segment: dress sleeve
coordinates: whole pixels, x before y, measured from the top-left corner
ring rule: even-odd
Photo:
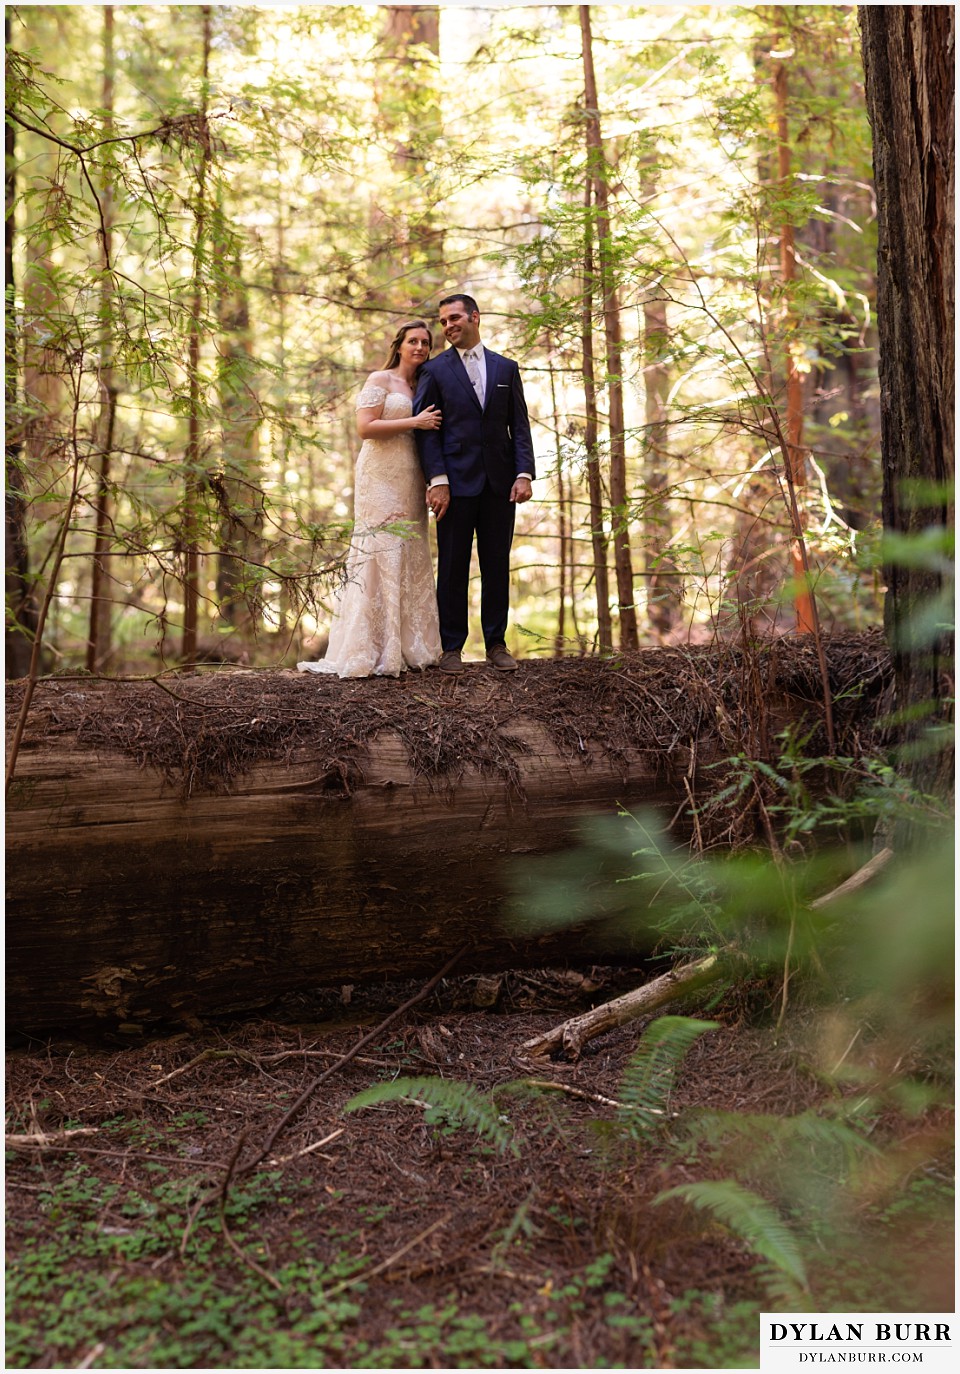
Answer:
[[[385,389],[369,383],[364,385],[357,399],[356,408],[370,408],[380,406],[384,403],[388,393]]]

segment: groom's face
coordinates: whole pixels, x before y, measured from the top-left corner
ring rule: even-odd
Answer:
[[[455,300],[440,307],[438,318],[445,337],[450,344],[461,349],[473,348],[480,340],[479,321],[480,317],[477,312],[468,313],[463,300]]]

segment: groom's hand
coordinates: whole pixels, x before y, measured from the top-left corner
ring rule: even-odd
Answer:
[[[426,495],[426,503],[438,521],[442,519],[448,508],[450,499],[449,485],[439,484],[428,488]]]
[[[520,504],[530,500],[532,496],[532,484],[530,478],[526,477],[518,477],[515,481],[511,490],[509,501]]]

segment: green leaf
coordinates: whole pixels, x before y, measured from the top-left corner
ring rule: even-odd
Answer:
[[[503,1151],[517,1152],[509,1131],[493,1099],[470,1085],[455,1081],[431,1077],[408,1077],[374,1085],[351,1098],[343,1107],[345,1113],[377,1105],[411,1099],[426,1103],[435,1114],[441,1113],[451,1125],[468,1127]]]
[[[717,1221],[740,1238],[757,1254],[780,1271],[803,1292],[808,1291],[808,1281],[802,1257],[793,1233],[772,1206],[763,1198],[731,1180],[720,1180],[681,1185],[659,1194],[654,1200],[654,1206],[677,1198],[699,1210],[711,1213]]]
[[[620,1096],[623,1102],[638,1112],[637,1124],[642,1132],[650,1130],[664,1111],[681,1061],[698,1038],[706,1032],[717,1028],[719,1023],[684,1017],[664,1016],[657,1019],[644,1033],[639,1047],[628,1063],[621,1083]]]

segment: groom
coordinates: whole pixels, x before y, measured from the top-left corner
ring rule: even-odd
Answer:
[[[468,634],[468,586],[472,547],[475,535],[481,576],[481,622],[488,663],[499,670],[514,671],[518,665],[505,647],[509,599],[509,558],[517,504],[530,500],[535,469],[531,433],[518,364],[481,346],[478,303],[470,296],[458,293],[439,302],[439,322],[451,346],[421,368],[413,407],[414,415],[433,404],[443,413],[441,430],[416,430],[420,461],[428,484],[427,502],[436,516],[438,549],[437,592],[442,651],[440,670],[453,675],[465,671],[460,654]]]

